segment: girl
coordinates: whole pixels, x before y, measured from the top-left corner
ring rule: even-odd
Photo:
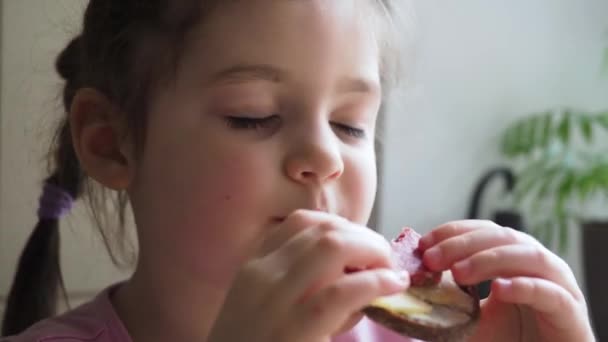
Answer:
[[[23,255],[9,300],[4,327],[6,341],[209,341],[405,341],[361,317],[359,310],[378,296],[392,294],[408,287],[408,275],[391,272],[390,247],[381,236],[362,226],[369,218],[376,190],[374,142],[378,110],[394,72],[392,35],[396,0],[255,0],[244,1],[180,0],[90,0],[85,13],[83,30],[58,57],[57,69],[66,82],[64,99],[67,115],[57,135],[56,168],[45,183],[37,225]],[[421,241],[425,264],[434,270],[452,269],[457,280],[465,285],[496,277],[491,298],[484,302],[480,325],[472,341],[593,341],[585,301],[568,266],[530,237],[488,222],[466,221],[444,224]],[[132,205],[140,248],[135,272],[129,280],[110,287],[91,302],[65,314],[29,325],[52,314],[60,281],[57,259],[58,219],[94,183],[117,192],[121,218],[127,201]],[[345,275],[345,267],[364,270]]]

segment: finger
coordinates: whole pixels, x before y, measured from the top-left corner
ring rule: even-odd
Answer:
[[[390,246],[387,241],[375,232],[362,230],[328,231],[319,230],[319,234],[314,243],[309,245],[309,249],[299,255],[298,260],[291,264],[280,286],[287,302],[302,300],[330,282],[344,274],[345,268],[350,268],[364,270],[378,268],[392,268],[393,264]],[[287,244],[284,249],[278,250],[278,255],[286,255]]]
[[[489,279],[521,276],[541,278],[564,286],[572,295],[579,291],[572,273],[563,260],[546,249],[535,246],[519,244],[498,247],[482,251],[455,264],[451,269],[455,279],[459,283],[465,285],[472,285]]]
[[[475,230],[485,228],[494,228],[498,226],[491,221],[477,220],[460,220],[446,223],[437,227],[420,239],[419,244],[419,250],[424,251],[449,238]]]
[[[525,234],[510,228],[498,227],[473,230],[445,239],[424,252],[423,259],[426,266],[435,271],[439,271],[446,270],[455,263],[481,251],[504,245],[515,244],[532,244],[539,247],[537,241]]]
[[[279,255],[275,257],[282,261],[282,265],[284,269],[290,268],[296,260],[298,260],[321,239],[326,238],[325,234],[334,234],[328,232],[343,232],[346,234],[356,234],[352,236],[363,238],[380,246],[388,251],[390,248],[388,241],[380,234],[368,228],[358,225],[336,216],[323,216],[317,216],[324,221],[318,222],[314,222],[312,226],[302,229],[297,232],[279,247],[275,250]],[[361,270],[351,265],[347,265],[347,270]],[[284,238],[290,235],[285,233]],[[382,263],[378,266],[387,266]],[[274,241],[277,243],[281,238]],[[390,262],[395,262],[392,258]],[[284,229],[289,231],[289,228]]]
[[[315,244],[317,243],[321,236],[331,229],[329,225],[325,224],[326,225],[318,225],[303,230],[297,233],[288,240],[280,247],[264,257],[266,263],[271,265],[270,267],[278,272],[287,273],[290,268],[299,260],[313,249]]]
[[[347,332],[353,329],[361,320],[364,316],[363,312],[358,312],[351,315],[338,331],[336,331],[334,335],[339,335]]]
[[[526,305],[542,315],[542,320],[548,323],[558,331],[562,330],[565,334],[572,333],[572,327],[582,327],[587,325],[582,323],[576,325],[576,321],[584,319],[584,313],[580,305],[575,299],[567,290],[555,283],[544,279],[525,277],[516,277],[508,279],[498,279],[492,282],[492,296],[496,299],[503,302],[513,304]],[[562,336],[563,340],[568,340],[566,335]],[[579,337],[583,335],[576,333]]]
[[[337,333],[346,323],[353,314],[359,312],[377,297],[393,294],[406,289],[409,284],[409,278],[400,278],[394,271],[387,269],[378,269],[376,270],[368,270],[342,276],[341,278],[331,285],[326,287],[320,291],[306,303],[302,305],[296,314],[301,318],[297,319],[304,324],[299,329],[322,332]]]
[[[317,211],[300,209],[295,211],[285,218],[285,220],[272,229],[271,233],[266,237],[258,251],[257,256],[261,257],[265,256],[274,251],[285,243],[290,239],[299,233],[309,228],[317,226],[324,222],[333,222],[333,225],[323,225],[323,228],[329,229],[333,229],[339,226],[342,220],[347,221],[340,217]]]

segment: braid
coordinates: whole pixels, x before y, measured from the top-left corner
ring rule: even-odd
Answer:
[[[52,218],[40,217],[20,257],[16,273],[8,297],[2,328],[2,336],[16,335],[38,321],[56,314],[59,294],[67,301],[67,297],[60,266],[60,247],[59,218]],[[50,185],[65,191],[73,199],[79,198],[82,193],[84,179],[84,175],[81,169],[72,144],[69,121],[65,118],[54,142],[55,153],[54,158],[55,170],[45,181],[45,185]],[[78,81],[79,38],[75,38],[68,46],[59,57],[56,66],[59,73],[66,81],[66,85],[64,89],[64,106],[68,109],[74,96]]]

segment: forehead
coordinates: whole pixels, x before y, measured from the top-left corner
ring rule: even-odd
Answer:
[[[307,70],[297,77],[303,80],[312,74],[329,76],[339,73],[357,74],[374,79],[378,77],[379,51],[376,30],[377,19],[370,19],[378,16],[373,0],[249,0],[226,2],[216,8],[202,19],[201,23],[192,33],[191,43],[182,63],[188,66],[187,74],[191,74],[193,67],[198,69],[198,77],[211,77],[218,71],[241,65],[271,65],[280,70]]]

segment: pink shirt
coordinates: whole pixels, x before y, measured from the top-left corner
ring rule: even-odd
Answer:
[[[0,338],[0,342],[132,342],[128,333],[115,311],[110,300],[110,293],[116,287],[111,287],[100,294],[92,301],[62,315],[39,322],[18,336]],[[367,319],[363,319],[357,326],[350,331],[333,339],[333,342],[413,342],[416,340],[407,339],[384,328]]]

